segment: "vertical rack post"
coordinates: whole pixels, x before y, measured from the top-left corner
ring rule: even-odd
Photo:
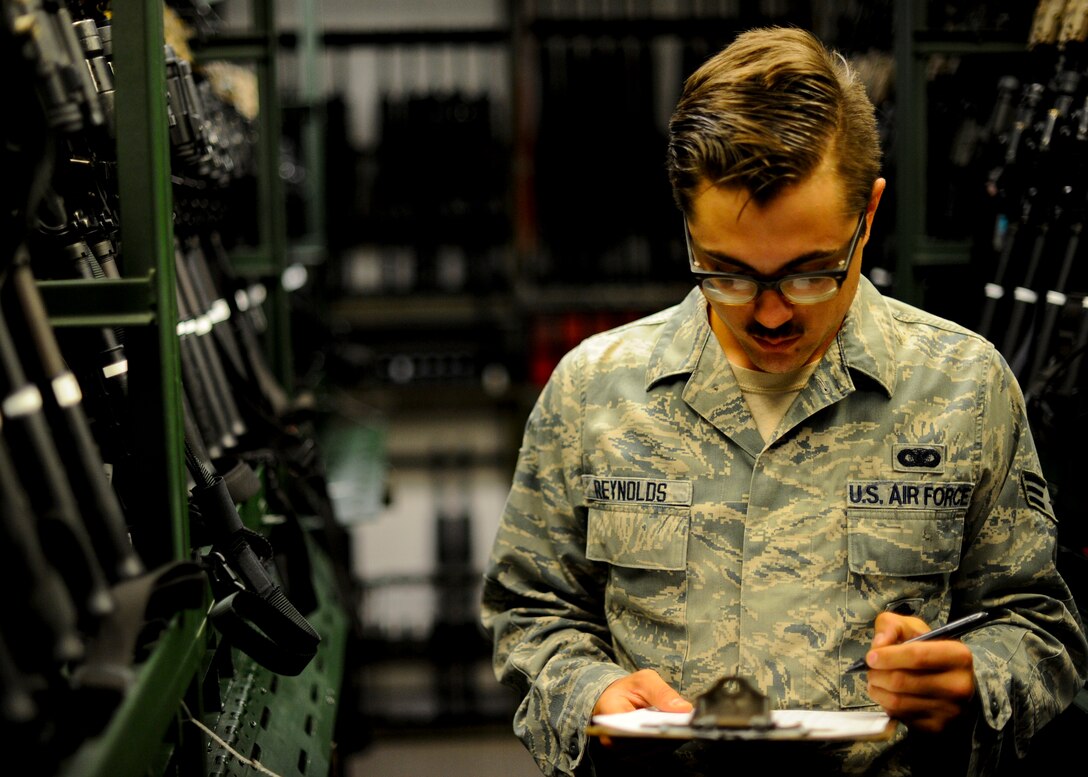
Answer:
[[[189,557],[189,541],[183,449],[182,395],[173,258],[173,220],[166,104],[163,5],[157,0],[128,3],[111,21],[115,44],[117,156],[122,256],[127,283],[145,287],[151,316],[128,319],[126,350],[130,361],[129,386],[133,426],[144,433],[136,442],[142,468],[139,504],[128,505],[135,515],[133,531],[147,534],[141,550],[148,567]],[[177,702],[191,683],[205,652],[204,613],[186,609],[162,632],[150,657],[140,665],[123,700],[100,735],[84,743],[61,768],[62,777],[145,777],[168,749],[163,739],[171,729],[180,730],[181,720]]]
[[[171,528],[170,551],[160,559],[146,559],[149,564],[180,558],[188,552],[182,425],[180,361],[176,329],[177,316],[173,259],[173,226],[169,144],[166,103],[162,5],[154,0],[130,3],[114,20],[115,47],[118,181],[120,200],[120,228],[125,272],[129,278],[148,278],[153,316],[150,326],[131,328],[129,338],[131,396],[138,422],[134,427],[147,430],[144,449],[146,503],[142,507],[146,520],[169,521]]]

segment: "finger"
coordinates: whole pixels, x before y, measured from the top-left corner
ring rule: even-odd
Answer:
[[[905,694],[891,694],[877,690],[871,694],[873,698],[891,718],[901,721],[913,729],[934,733],[941,731],[953,720],[962,715],[962,708],[950,702]]]
[[[888,645],[871,650],[866,654],[866,662],[871,669],[883,670],[906,669],[914,671],[935,673],[961,669],[973,669],[973,656],[968,646],[956,640],[937,640]]]
[[[873,686],[868,690],[872,699],[879,704],[890,717],[912,725],[920,721],[927,720],[931,722],[940,720],[946,723],[962,715],[965,709],[964,704],[957,700],[932,696],[893,692],[878,686]]]
[[[879,688],[874,688],[869,692],[875,702],[881,705],[890,716],[900,720],[908,720],[926,716],[933,716],[952,717],[958,714],[961,709],[959,705],[947,699],[903,693],[895,693]]]
[[[964,670],[936,673],[923,673],[894,670],[892,671],[872,671],[869,678],[868,690],[871,696],[878,694],[890,694],[932,699],[943,702],[949,702],[963,708],[972,698],[976,691],[973,672]]]
[[[880,647],[899,643],[928,632],[930,628],[924,621],[917,617],[901,615],[893,612],[881,612],[876,618],[874,624],[874,638],[872,643],[873,647]]]
[[[637,703],[637,698],[628,693],[625,687],[621,685],[625,680],[618,680],[606,688],[598,699],[592,711],[592,715],[612,714],[630,712],[646,705]]]

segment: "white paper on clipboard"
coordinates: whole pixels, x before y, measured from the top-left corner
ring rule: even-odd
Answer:
[[[887,729],[890,720],[885,712],[863,711],[786,710],[772,710],[771,717],[775,730],[792,729],[800,736],[821,739],[851,739],[879,735]],[[655,731],[674,730],[688,726],[692,716],[692,712],[678,713],[663,712],[654,708],[645,708],[630,712],[593,716],[592,724],[617,731],[638,735],[653,736]]]

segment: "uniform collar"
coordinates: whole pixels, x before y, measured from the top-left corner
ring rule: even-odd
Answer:
[[[707,303],[700,289],[697,285],[686,296],[669,314],[651,353],[647,369],[646,389],[649,390],[659,382],[671,377],[691,374],[695,369],[711,334],[707,313]]]
[[[885,300],[865,276],[859,279],[858,291],[841,328],[829,352],[834,358],[830,368],[848,381],[847,373],[856,372],[867,376],[880,385],[890,397],[896,384],[896,367],[893,357],[896,336],[893,318]],[[666,378],[690,374],[694,371],[705,348],[711,342],[714,348],[705,299],[699,288],[695,287],[668,315],[648,362],[646,384],[647,391]]]
[[[865,276],[859,278],[858,291],[832,347],[838,349],[842,365],[851,371],[866,375],[882,387],[889,397],[896,387],[897,369],[894,358],[897,335],[894,319],[885,299]]]

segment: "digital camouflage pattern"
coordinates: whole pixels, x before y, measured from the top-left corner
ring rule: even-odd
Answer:
[[[636,669],[652,668],[689,700],[726,674],[745,676],[779,708],[872,709],[863,673],[843,673],[870,646],[876,614],[891,609],[916,615],[933,626],[982,608],[997,613],[996,621],[963,638],[974,653],[981,716],[975,728],[972,771],[983,774],[1004,741],[1022,752],[1034,732],[1070,703],[1084,679],[1088,646],[1070,592],[1054,567],[1056,526],[1017,384],[992,344],[963,328],[881,295],[864,277],[841,331],[766,445],[707,321],[705,302],[698,288],[674,308],[588,339],[561,360],[528,419],[519,461],[484,582],[482,621],[493,635],[496,675],[524,695],[513,726],[546,775],[582,773],[590,711],[600,693],[613,681]],[[902,725],[893,741],[824,748],[843,773],[908,774]]]

